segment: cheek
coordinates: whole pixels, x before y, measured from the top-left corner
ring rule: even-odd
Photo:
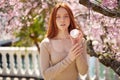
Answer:
[[[57,20],[55,21],[56,25],[58,24]]]
[[[70,19],[68,19],[67,22],[68,25],[70,25]]]
[[[58,29],[60,29],[60,25],[59,27],[60,24],[59,21],[56,20],[56,25]]]

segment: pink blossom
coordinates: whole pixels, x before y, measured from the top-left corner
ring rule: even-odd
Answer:
[[[12,5],[16,5],[14,4],[18,3],[18,0],[9,0],[9,4]]]
[[[33,5],[33,8],[35,8],[38,4],[36,1]]]
[[[48,4],[46,2],[42,2],[42,8],[44,9],[48,8]]]
[[[4,6],[5,6],[5,1],[7,0],[0,0],[0,8]]]
[[[102,0],[102,4],[100,5],[104,5],[102,6],[106,7],[110,9],[113,9],[118,6],[118,1],[116,0]]]

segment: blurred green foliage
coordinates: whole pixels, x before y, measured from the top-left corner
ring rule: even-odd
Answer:
[[[43,39],[45,35],[45,31],[46,32],[44,24],[45,24],[44,17],[45,19],[45,14],[40,14],[42,15],[37,15],[30,20],[33,20],[31,24],[28,26],[26,25],[21,28],[20,32],[15,32],[16,37],[20,38],[18,39],[20,40],[16,42],[12,45],[14,46],[18,46],[21,47],[22,46],[26,47],[33,46],[35,43],[35,45]]]

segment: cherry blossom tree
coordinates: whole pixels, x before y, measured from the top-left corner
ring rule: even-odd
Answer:
[[[119,38],[120,32],[120,14],[120,1],[118,0],[86,0],[83,3],[83,0],[79,0],[79,3],[84,5],[85,6],[89,9],[89,16],[85,22],[81,23],[84,24],[83,30],[85,34],[87,42],[88,48],[87,47],[88,54],[89,54],[98,58],[100,62],[104,64],[105,66],[110,67],[119,75],[120,75],[120,43],[120,36]]]
[[[49,10],[53,4],[53,3],[51,0],[50,2],[48,1],[36,0],[38,1],[34,0],[2,0],[0,3],[1,4],[0,7],[0,27],[1,25],[0,34],[1,32],[0,39],[2,40],[11,39],[15,39],[17,36],[19,39],[20,40],[12,45],[15,46],[31,46],[35,44],[38,48],[39,50],[38,42],[42,40],[44,36],[43,36],[45,33],[44,23],[45,21],[44,19],[46,15],[49,11]],[[47,6],[50,5],[50,7]]]

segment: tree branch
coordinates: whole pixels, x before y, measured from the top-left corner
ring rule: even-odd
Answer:
[[[120,17],[120,13],[116,11],[109,11],[93,3],[92,3],[88,0],[79,0],[79,3],[89,8],[90,7],[92,7],[93,10],[102,14],[106,16],[113,17]]]
[[[113,56],[113,54],[107,53],[105,53],[99,54],[94,51],[92,43],[92,40],[88,40],[87,43],[87,52],[90,56],[94,56],[94,57],[98,58],[98,59],[101,63],[107,67],[109,67],[114,70],[114,72],[118,74],[120,77],[120,62],[116,60]]]

